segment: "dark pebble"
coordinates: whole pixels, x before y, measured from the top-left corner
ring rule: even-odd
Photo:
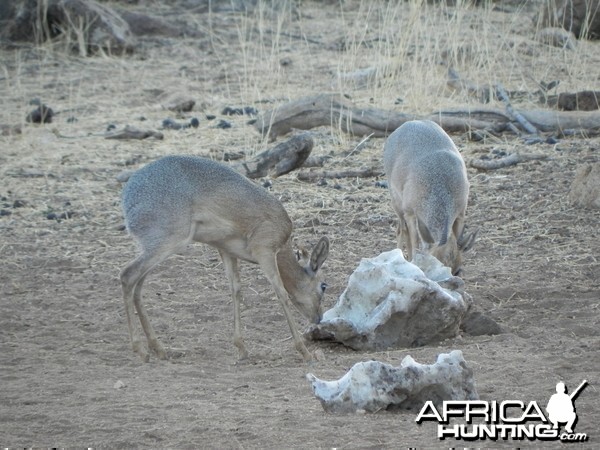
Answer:
[[[387,181],[376,181],[375,183],[375,187],[386,188],[388,188],[388,184]]]
[[[232,127],[231,123],[225,120],[220,120],[216,126],[216,128],[225,129],[231,128]]]
[[[75,213],[71,211],[67,211],[59,214],[57,214],[53,212],[47,214],[46,217],[49,220],[54,220],[61,221],[59,220],[69,219],[75,216]]]
[[[5,216],[9,216],[13,213],[11,211],[3,209],[1,209],[0,212],[0,217]]]
[[[210,121],[210,120],[214,120],[216,117],[217,116],[212,114],[208,114],[204,117],[206,117],[206,119]]]
[[[228,106],[223,109],[221,113],[224,115],[229,115],[227,116],[236,115],[254,115],[258,114],[258,111],[253,107],[248,106],[241,108],[233,108]]]
[[[244,110],[241,108],[234,108],[227,106],[221,112],[222,115],[226,115],[230,116],[235,115],[242,115],[244,114]]]
[[[194,128],[197,128],[199,125],[199,120],[196,118],[192,118],[190,121],[190,126]]]
[[[52,123],[52,118],[54,114],[53,110],[46,105],[42,104],[32,111],[26,116],[26,121],[30,123]]]
[[[168,118],[163,120],[162,125],[163,128],[168,129],[181,130],[179,129],[185,128],[185,125],[177,122],[172,119]]]

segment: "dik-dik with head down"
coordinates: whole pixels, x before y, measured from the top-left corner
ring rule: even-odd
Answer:
[[[167,356],[151,325],[141,300],[143,282],[152,268],[193,241],[201,242],[215,247],[219,252],[231,288],[234,310],[234,343],[242,360],[248,355],[242,338],[240,318],[240,277],[238,267],[238,259],[258,263],[272,286],[282,306],[297,349],[307,361],[312,359],[299,334],[288,306],[288,296],[301,313],[314,323],[319,323],[322,314],[321,303],[326,285],[319,280],[318,271],[328,255],[329,243],[326,237],[321,238],[305,265],[299,264],[291,247],[292,222],[281,203],[262,188],[226,166],[208,159],[190,156],[167,156],[147,165],[132,175],[123,190],[122,201],[126,225],[129,232],[139,243],[142,253],[124,267],[120,275],[132,348],[147,362],[149,355],[141,342],[138,330],[134,323],[134,307],[138,315],[150,349],[163,359]]]
[[[391,196],[392,205],[399,218],[397,233],[398,247],[406,246],[408,259],[412,260],[417,250],[427,251],[451,269],[453,274],[459,274],[462,262],[462,254],[471,248],[476,238],[477,231],[470,234],[464,234],[465,215],[469,192],[469,184],[464,161],[453,142],[441,127],[432,121],[408,121],[394,131],[386,141],[384,148],[384,167]]]

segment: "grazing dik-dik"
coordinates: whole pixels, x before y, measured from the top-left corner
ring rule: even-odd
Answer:
[[[459,274],[462,262],[461,254],[471,248],[476,238],[477,231],[467,235],[464,234],[465,215],[469,191],[466,168],[462,157],[451,139],[439,125],[429,120],[420,121],[416,120],[404,123],[389,136],[384,145],[384,167],[391,196],[392,205],[399,217],[397,233],[398,246],[405,244],[409,260],[413,259],[416,251],[420,249],[431,254],[451,269],[453,274]]]
[[[142,284],[152,268],[193,241],[205,243],[216,248],[220,254],[232,293],[234,314],[234,330],[233,341],[242,359],[248,356],[241,334],[240,311],[241,298],[238,259],[258,263],[272,286],[282,306],[297,349],[307,361],[312,359],[297,330],[288,305],[288,296],[301,313],[314,323],[319,323],[322,314],[321,303],[326,285],[319,280],[318,271],[328,255],[329,241],[325,236],[317,244],[305,265],[299,264],[291,246],[292,223],[281,203],[263,189],[228,167],[208,159],[190,156],[167,156],[147,165],[133,174],[124,188],[122,198],[125,221],[128,231],[139,243],[142,253],[124,267],[120,275],[132,348],[147,362],[149,356],[141,342],[139,332],[133,324],[135,307],[150,349],[161,359],[166,359],[166,352],[156,336],[141,301]]]

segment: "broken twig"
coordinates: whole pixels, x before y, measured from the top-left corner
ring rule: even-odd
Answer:
[[[149,137],[152,137],[161,141],[164,137],[162,133],[151,130],[141,130],[130,126],[126,126],[123,130],[117,131],[113,133],[105,135],[105,139],[145,139]]]
[[[299,172],[297,176],[300,181],[313,181],[325,178],[335,179],[340,178],[364,178],[381,176],[384,174],[380,169],[370,168],[364,169],[339,171]]]
[[[514,153],[499,159],[490,160],[476,159],[470,160],[470,166],[479,170],[494,170],[518,164],[524,162],[534,160],[546,160],[550,158],[547,155]]]
[[[509,116],[515,120],[524,128],[527,133],[531,134],[538,135],[539,133],[538,129],[527,120],[522,114],[517,111],[515,111],[510,102],[507,92],[501,84],[496,84],[496,92],[499,99],[505,103],[506,110]]]

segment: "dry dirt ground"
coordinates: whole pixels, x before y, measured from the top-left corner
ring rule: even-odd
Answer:
[[[460,348],[473,371],[481,399],[535,401],[544,407],[559,380],[573,390],[585,378],[590,384],[577,399],[578,432],[588,434],[587,449],[600,445],[599,357],[600,285],[600,212],[573,207],[566,198],[577,166],[599,160],[600,139],[564,138],[555,143],[527,146],[513,134],[484,142],[470,142],[465,135],[453,135],[466,160],[488,154],[519,151],[547,154],[550,158],[485,173],[468,169],[472,188],[467,224],[480,228],[479,241],[465,259],[464,281],[478,308],[506,328],[505,335],[461,336],[435,345],[375,353],[357,352],[330,343],[308,343],[310,351],[322,350],[325,357],[308,367],[293,348],[289,329],[270,286],[256,267],[242,263],[244,293],[243,324],[251,359],[238,365],[232,339],[232,303],[220,260],[215,250],[199,244],[161,264],[145,284],[145,303],[159,337],[172,354],[170,360],[142,363],[130,349],[118,273],[137,252],[133,242],[121,228],[120,185],[115,178],[123,169],[135,169],[166,154],[188,153],[220,159],[228,151],[258,152],[269,146],[242,117],[221,116],[224,106],[251,106],[263,110],[302,96],[337,90],[349,94],[357,105],[426,113],[440,108],[479,104],[464,94],[445,90],[445,68],[434,63],[445,47],[477,42],[475,58],[462,60],[460,70],[479,81],[501,81],[508,89],[537,90],[534,80],[562,79],[561,89],[597,88],[600,42],[581,42],[575,51],[536,43],[529,10],[513,12],[472,8],[398,7],[391,12],[378,2],[303,2],[300,7],[271,10],[262,4],[247,14],[232,11],[210,14],[148,2],[138,7],[168,19],[176,18],[204,34],[193,39],[146,37],[133,55],[80,57],[68,54],[60,44],[2,50],[0,56],[1,124],[22,124],[24,133],[0,137],[0,197],[5,216],[0,217],[0,445],[13,447],[52,446],[206,448],[369,448],[411,446],[439,447],[472,445],[557,447],[577,444],[507,441],[489,442],[439,441],[433,424],[416,425],[414,411],[335,416],[324,412],[305,379],[307,371],[325,379],[338,379],[356,362],[374,359],[397,365],[407,354],[428,365],[440,353]],[[300,182],[293,173],[272,181],[271,192],[283,202],[293,220],[298,243],[314,245],[322,234],[330,237],[332,250],[323,270],[329,285],[325,305],[331,308],[361,259],[395,247],[394,217],[386,190],[376,184],[381,178],[327,180],[326,184]],[[362,139],[325,126],[314,130],[314,155],[330,155],[325,169],[380,167],[383,139],[371,139],[357,149]],[[199,117],[201,126],[180,131],[164,130],[164,140],[112,141],[101,136],[109,124],[155,129],[175,114],[157,107],[160,95],[182,92],[196,100],[196,108],[179,120]],[[393,76],[366,87],[332,84],[338,70],[355,70],[387,61],[381,55],[394,47],[404,58]],[[40,98],[60,113],[51,124],[35,125],[23,122],[32,98]],[[534,97],[515,101],[518,107],[539,108]],[[404,36],[398,47],[386,46],[384,36]],[[216,128],[220,119],[231,121],[232,129]],[[46,218],[67,212],[73,217],[60,220]],[[300,328],[305,321],[295,313]]]

